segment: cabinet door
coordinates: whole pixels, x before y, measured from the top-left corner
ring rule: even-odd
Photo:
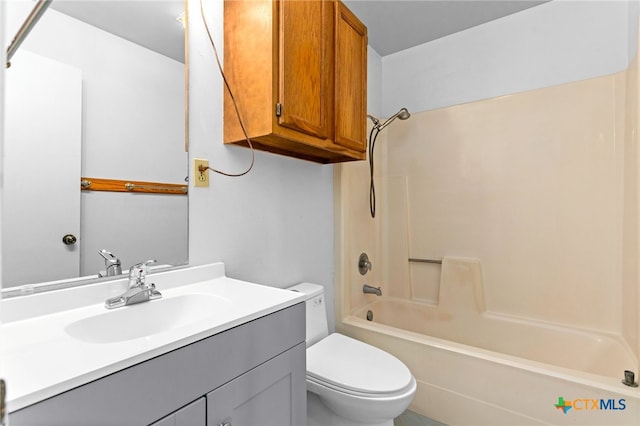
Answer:
[[[302,425],[306,424],[306,379],[305,344],[301,343],[295,347],[248,372],[207,395],[207,426],[216,426],[224,424],[250,426],[283,426]]]
[[[206,401],[204,397],[197,400],[183,408],[175,412],[152,424],[151,426],[206,426]]]
[[[333,119],[330,114],[333,97],[332,75],[333,71],[333,27],[332,16],[334,4],[332,1],[285,1],[279,1],[278,26],[279,33],[278,78],[279,89],[278,93],[280,108],[278,120],[279,125],[323,139],[332,138]]]
[[[364,152],[366,148],[366,113],[367,103],[366,99],[367,87],[367,28],[341,1],[336,4],[335,33],[335,48],[336,52],[335,71],[335,114],[336,124],[335,143],[360,152]]]

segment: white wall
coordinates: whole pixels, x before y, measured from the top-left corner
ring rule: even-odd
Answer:
[[[412,112],[422,111],[600,76],[624,70],[635,49],[637,29],[637,1],[616,0],[606,1],[579,1],[555,0],[509,16],[382,58],[382,114],[388,117],[404,105]]]
[[[189,252],[191,265],[224,260],[229,276],[279,287],[285,287],[303,281],[316,282],[326,287],[328,301],[333,299],[333,167],[260,152],[256,152],[255,168],[247,175],[240,178],[231,178],[211,174],[211,188],[190,188],[189,203]],[[224,145],[222,141],[222,83],[202,21],[197,0],[189,3],[189,70],[190,158],[204,158],[209,160],[211,166],[230,172],[244,171],[250,161],[250,151],[244,148]],[[221,1],[204,1],[205,13],[219,52],[223,56],[223,5]],[[329,318],[334,318],[331,304]]]
[[[381,97],[382,85],[382,57],[370,46],[368,46],[367,58],[368,62],[367,89],[367,112],[377,117],[380,117],[382,113],[382,101]]]
[[[638,48],[638,36],[639,32],[638,23],[638,18],[640,14],[640,0],[628,0],[628,25],[627,23],[628,37],[627,62],[629,65],[633,59],[636,55]]]

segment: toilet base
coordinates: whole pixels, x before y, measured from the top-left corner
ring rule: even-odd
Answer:
[[[339,416],[323,404],[323,403],[317,395],[311,392],[307,392],[307,426],[393,426],[393,419],[380,423],[361,423]]]

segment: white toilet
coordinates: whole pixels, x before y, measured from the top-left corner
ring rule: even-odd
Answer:
[[[288,289],[306,294],[306,304],[307,414],[308,426],[357,426],[362,425],[393,426],[393,419],[398,416],[408,407],[414,396],[416,389],[416,381],[407,367],[399,360],[390,354],[365,343],[337,333],[328,334],[328,330],[323,287],[317,284],[301,283]]]

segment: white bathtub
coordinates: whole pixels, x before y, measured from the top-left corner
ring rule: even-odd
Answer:
[[[382,297],[342,320],[340,331],[390,352],[407,364],[418,381],[418,391],[410,409],[449,425],[533,425],[537,424],[640,425],[640,390],[621,384],[625,368],[637,372],[637,360],[617,336],[598,334],[485,313],[481,317],[464,315],[460,312],[446,314],[428,305]],[[572,407],[566,410],[557,407],[560,398]],[[366,321],[366,312],[373,312],[373,321]]]

